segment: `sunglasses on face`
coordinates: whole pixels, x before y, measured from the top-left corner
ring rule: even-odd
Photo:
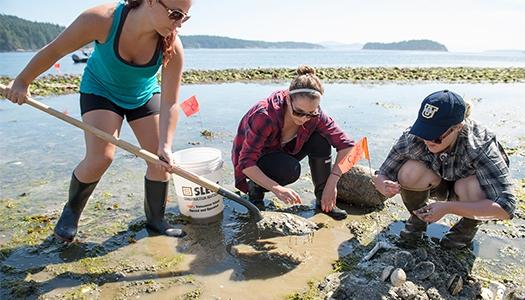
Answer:
[[[442,144],[443,140],[449,136],[456,128],[456,126],[452,126],[454,127],[449,128],[445,133],[436,139],[430,141],[433,143],[436,144]]]
[[[300,117],[313,118],[318,117],[320,114],[318,110],[318,109],[314,112],[313,113],[309,113],[301,111],[296,110],[293,106],[293,101],[289,100],[291,101],[289,101],[293,116]]]
[[[163,0],[157,0],[158,3],[165,8],[168,13],[168,18],[173,21],[175,22],[179,22],[183,23],[189,20],[191,16],[188,15],[180,10],[176,9],[177,10],[173,10],[167,7],[162,1]]]

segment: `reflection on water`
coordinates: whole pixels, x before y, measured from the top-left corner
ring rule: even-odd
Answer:
[[[305,287],[308,280],[319,279],[330,271],[332,261],[352,250],[345,243],[351,236],[343,223],[334,223],[316,234],[313,239],[290,237],[259,240],[254,225],[247,221],[246,209],[226,199],[223,221],[206,225],[187,224],[182,226],[189,235],[183,239],[149,238],[145,229],[133,234],[126,230],[129,224],[143,219],[142,189],[145,163],[119,149],[114,162],[99,184],[81,219],[79,236],[82,243],[66,249],[48,246],[54,241],[46,241],[37,253],[21,248],[3,263],[22,269],[79,260],[85,257],[128,257],[136,261],[146,261],[181,254],[185,257],[177,270],[177,276],[193,275],[204,284],[201,295],[208,298],[216,296],[246,298],[265,292],[277,298]],[[379,85],[326,84],[321,106],[354,138],[368,137],[373,167],[377,168],[400,133],[414,121],[420,102],[427,94],[440,89],[452,89],[468,99],[474,99],[473,118],[491,127],[505,146],[517,146],[522,143],[525,108],[521,103],[525,96],[525,84],[451,84],[431,83],[410,85],[383,84]],[[28,106],[18,106],[2,101],[0,107],[0,199],[11,199],[23,215],[39,214],[57,216],[66,198],[67,188],[71,172],[84,155],[84,139],[80,130]],[[173,148],[179,150],[194,145],[215,147],[221,150],[225,161],[225,170],[222,184],[233,190],[233,173],[230,158],[231,143],[239,120],[249,107],[278,88],[285,88],[287,84],[252,84],[236,83],[216,85],[186,85],[181,89],[181,100],[196,94],[202,109],[195,117],[180,117]],[[523,259],[523,255],[499,257],[494,248],[501,250],[508,245],[518,249],[525,249],[525,241],[502,236],[495,239],[489,230],[499,230],[501,225],[487,224],[477,238],[476,254],[483,258],[495,258],[512,263]],[[40,99],[44,103],[79,118],[78,94]],[[313,199],[311,183],[307,180],[308,169],[304,163],[302,180],[293,185],[304,199]],[[511,170],[515,178],[524,178],[524,156],[512,155]],[[0,226],[0,243],[8,242],[15,228]],[[180,293],[180,285],[157,293],[157,297],[166,298]],[[439,236],[447,229],[443,224],[435,224],[428,229],[431,236]],[[124,125],[121,138],[137,144],[128,125]],[[106,296],[116,292],[111,279],[107,279]],[[168,206],[169,213],[178,213],[176,201],[172,200]],[[201,136],[200,132],[205,129],[214,133],[210,139]],[[390,229],[394,232],[401,230],[401,223],[392,223]],[[59,281],[48,279],[47,290]],[[170,281],[175,275],[158,273]],[[72,280],[65,278],[62,287]],[[316,215],[325,222],[324,215]],[[169,195],[175,195],[172,187]]]

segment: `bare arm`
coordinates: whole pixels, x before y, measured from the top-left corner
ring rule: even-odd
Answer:
[[[178,103],[179,92],[182,78],[182,72],[184,57],[184,52],[182,44],[178,36],[174,40],[174,50],[175,52],[166,66],[162,68],[161,97],[160,120],[160,136],[158,152],[159,156],[164,157],[167,161],[171,162],[171,152],[172,142],[176,129],[176,125],[179,118]]]
[[[281,201],[291,204],[296,203],[301,203],[300,196],[293,190],[289,188],[284,187],[267,176],[259,167],[255,165],[244,169],[243,173],[256,183],[259,185],[275,194]]]
[[[87,44],[95,40],[105,40],[111,25],[114,4],[108,4],[92,8],[84,12],[55,39],[40,50],[36,54],[17,77],[14,82],[10,85],[10,89],[6,94],[11,101],[20,104],[24,103],[27,97],[29,84],[37,77],[52,66],[54,63],[67,54],[78,49]]]

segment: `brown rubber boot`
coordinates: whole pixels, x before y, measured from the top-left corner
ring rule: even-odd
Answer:
[[[430,190],[422,191],[413,191],[402,188],[400,192],[404,204],[410,214],[409,219],[405,222],[405,227],[400,233],[400,238],[403,242],[407,243],[416,242],[422,239],[425,232],[427,228],[427,223],[418,218],[413,212],[413,211],[423,207],[427,204],[427,199],[428,201]]]
[[[471,246],[472,241],[476,234],[480,224],[482,223],[481,221],[467,218],[461,218],[440,240],[440,245],[444,248],[451,249],[455,249],[459,250]]]
[[[327,180],[330,175],[331,171],[331,156],[326,157],[321,157],[319,158],[309,157],[309,164],[311,172],[312,180],[314,187],[314,193],[316,197],[316,205],[319,210],[321,207],[321,201],[323,192],[326,185]],[[336,206],[329,212],[322,212],[336,220],[341,220],[345,219],[348,215],[346,211]]]

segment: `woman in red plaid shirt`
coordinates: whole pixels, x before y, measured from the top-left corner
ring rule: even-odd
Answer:
[[[297,192],[286,186],[296,181],[300,175],[300,161],[308,155],[317,206],[330,216],[338,220],[346,218],[347,213],[336,206],[337,184],[342,172],[336,165],[350,150],[354,143],[329,116],[322,111],[319,105],[324,90],[320,80],[315,74],[315,70],[308,66],[300,66],[297,70],[297,75],[290,85],[289,89],[276,91],[265,100],[260,101],[249,110],[240,121],[237,134],[233,142],[232,159],[234,167],[236,187],[249,195],[250,201],[260,207],[264,207],[263,199],[265,192],[272,191],[280,201],[291,204],[302,202]],[[331,158],[332,147],[337,148],[336,162],[332,169]]]

